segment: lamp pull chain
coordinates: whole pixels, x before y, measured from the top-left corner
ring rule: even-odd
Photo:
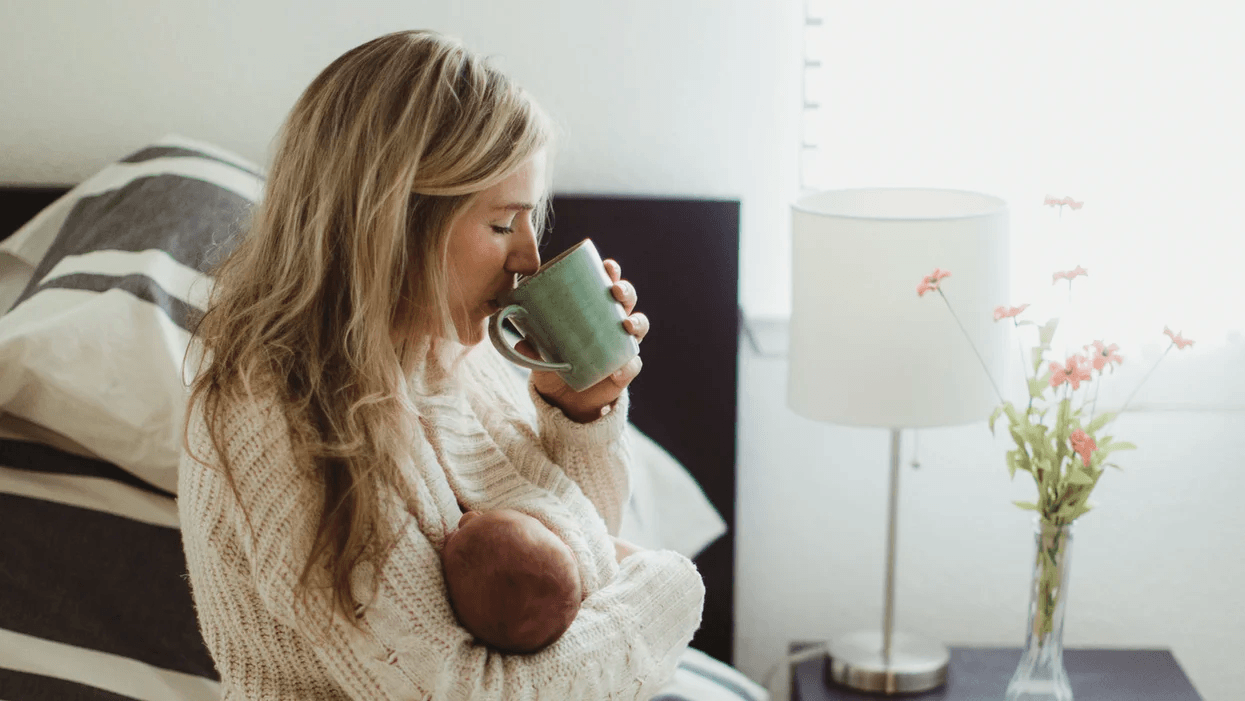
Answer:
[[[915,428],[912,430],[913,452],[911,466],[914,469],[919,469],[921,466],[918,453],[919,451],[919,433]]]

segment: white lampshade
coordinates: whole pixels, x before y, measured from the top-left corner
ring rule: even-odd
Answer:
[[[937,268],[952,272],[940,285],[995,380],[1001,384],[1010,322],[994,322],[993,309],[1009,303],[1008,211],[1004,200],[980,193],[935,189],[881,188],[822,192],[801,197],[793,206],[793,302],[790,329],[788,401],[790,408],[808,418],[842,425],[899,428],[957,425],[987,419],[1000,398],[952,313],[936,291],[918,297],[917,286]]]

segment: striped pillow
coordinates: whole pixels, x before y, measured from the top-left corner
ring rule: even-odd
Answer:
[[[35,267],[31,279],[9,312],[0,318],[0,409],[62,434],[158,488],[174,494],[186,389],[182,367],[191,332],[212,289],[207,271],[227,253],[261,191],[263,182],[256,165],[210,145],[171,135],[105,168],[43,211],[5,243],[8,252]]]

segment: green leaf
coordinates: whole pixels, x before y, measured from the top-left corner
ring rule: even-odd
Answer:
[[[1030,463],[1031,469],[1030,471],[1036,479],[1039,473],[1046,474],[1050,468],[1050,461],[1044,454],[1040,454],[1034,456]]]
[[[1010,402],[1006,402],[1004,405],[1004,410],[1013,426],[1020,425],[1027,425],[1027,417],[1020,414]]]
[[[1037,511],[1038,509],[1037,505],[1030,502],[1018,501],[1013,501],[1014,504],[1022,509],[1034,511]]]
[[[1023,470],[1032,474],[1032,462],[1027,452],[1021,448],[1017,450],[1013,451],[1015,464],[1017,468]]]
[[[1017,469],[1017,460],[1016,451],[1008,451],[1006,454],[1006,460],[1009,473],[1009,478],[1014,479],[1014,476]]]
[[[1104,463],[1105,467],[1106,466],[1112,467],[1118,470],[1123,471],[1123,468],[1118,465],[1119,464],[1109,463]]]
[[[1040,339],[1041,347],[1048,350],[1052,339],[1058,327],[1059,318],[1052,318],[1045,325],[1041,327],[1039,335]]]
[[[1067,472],[1066,478],[1068,483],[1081,486],[1094,486],[1095,480],[1083,469],[1083,463],[1078,461],[1072,464]]]
[[[1093,509],[1087,504],[1068,504],[1061,508],[1059,512],[1061,519],[1065,522],[1070,522]]]
[[[1108,423],[1116,418],[1117,413],[1107,412],[1092,420],[1086,430],[1086,432],[1092,435],[1103,427]]]
[[[1022,434],[1031,445],[1036,445],[1045,443],[1047,439],[1046,437],[1047,427],[1042,424],[1035,424],[1024,428]]]
[[[1029,396],[1035,398],[1040,398],[1045,389],[1049,387],[1050,373],[1047,373],[1047,375],[1041,378],[1031,378],[1028,380],[1029,390]]]
[[[1031,355],[1033,359],[1033,371],[1035,375],[1041,368],[1044,361],[1043,354],[1044,348],[1040,346],[1032,348]]]
[[[1026,444],[1025,439],[1018,430],[1015,425],[1009,425],[1009,432],[1017,446],[1023,449]]]
[[[994,410],[989,419],[989,428],[992,434],[994,434],[994,425],[999,416],[1004,412],[1005,406],[1000,406]]]
[[[1118,442],[1109,444],[1109,451],[1124,450],[1133,450],[1137,449],[1137,446],[1129,442]],[[1107,453],[1107,450],[1103,451]]]

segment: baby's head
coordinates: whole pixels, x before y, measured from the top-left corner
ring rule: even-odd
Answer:
[[[581,581],[575,557],[567,545],[536,519],[511,509],[499,509],[483,513],[471,511],[464,514],[457,527],[447,538],[442,556],[450,601],[460,622],[467,630],[490,646],[510,653],[530,653],[540,650],[558,639],[577,615],[582,599]]]

